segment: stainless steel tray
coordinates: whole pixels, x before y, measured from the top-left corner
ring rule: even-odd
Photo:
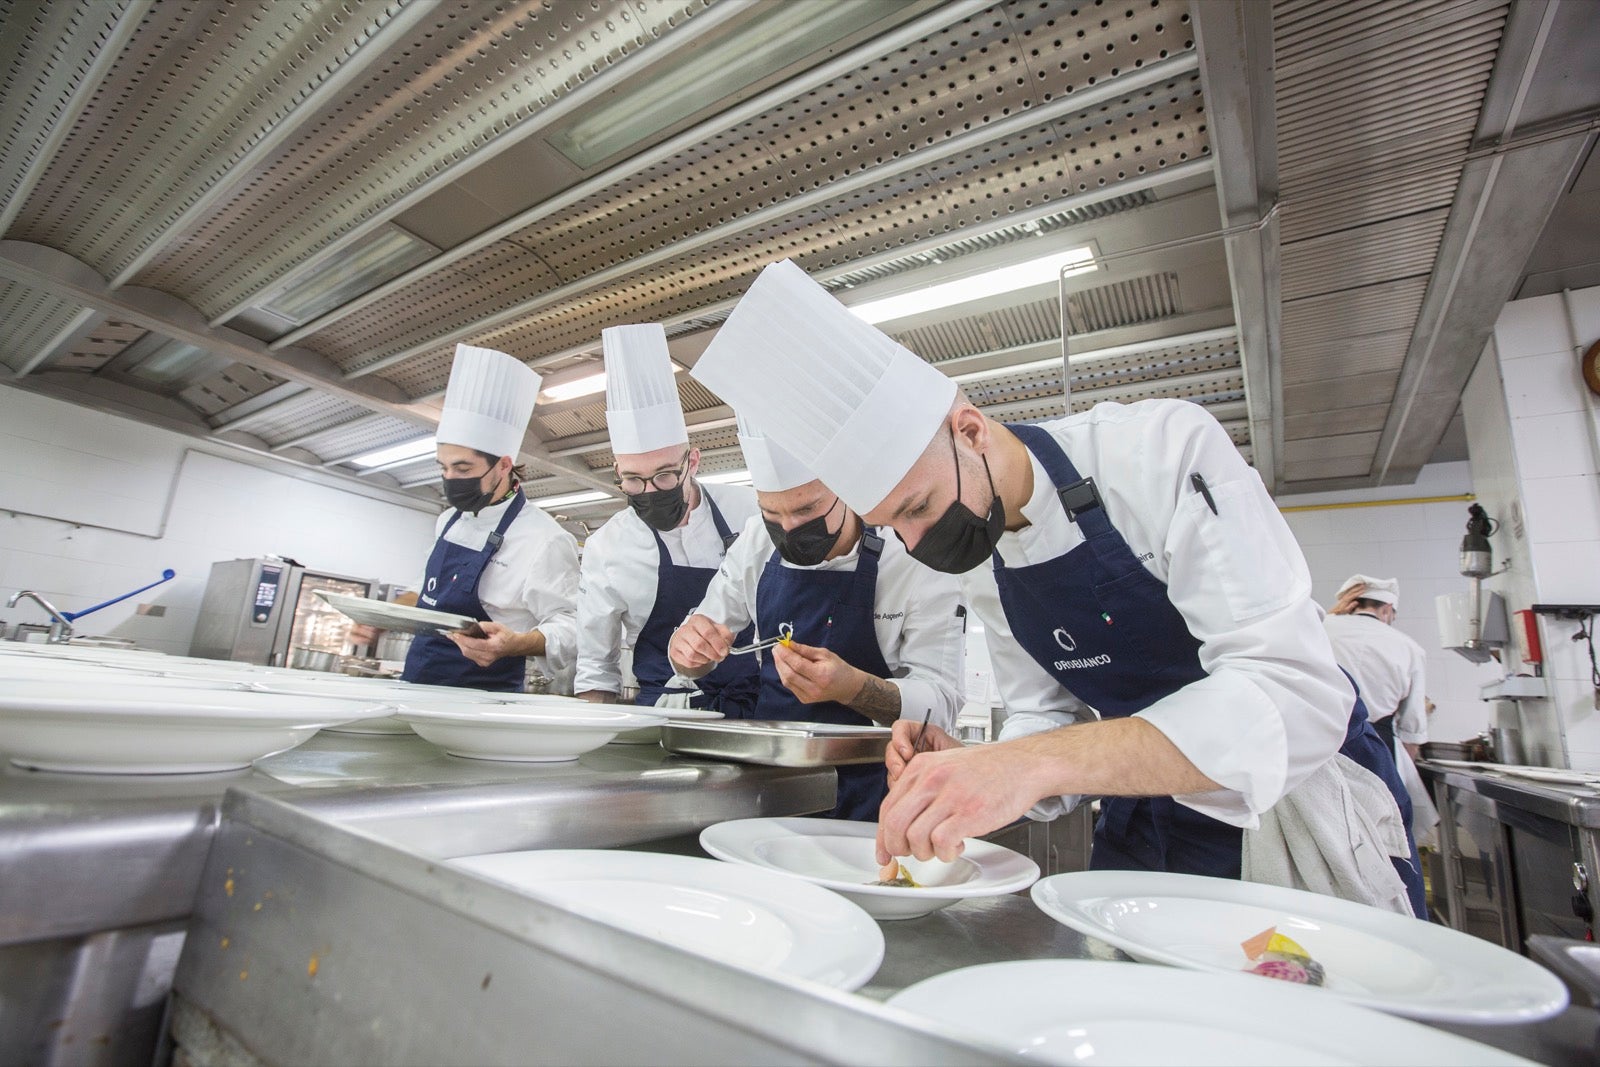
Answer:
[[[736,721],[668,722],[660,727],[662,747],[669,752],[780,767],[808,767],[828,765],[882,763],[891,734],[890,728],[787,721],[740,720]]]

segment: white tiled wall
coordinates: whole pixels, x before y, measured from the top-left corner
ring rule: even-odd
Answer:
[[[293,557],[311,567],[392,582],[416,581],[432,542],[433,514],[406,506],[369,498],[242,463],[177,434],[19,390],[0,387],[0,576],[0,622],[45,622],[44,613],[28,601],[6,610],[3,603],[17,589],[34,588],[64,611],[76,611],[156,580],[165,567],[179,572],[175,580],[81,620],[78,633],[117,635],[166,652],[186,654],[212,561],[269,554]],[[109,506],[93,481],[96,470],[122,468],[118,489],[127,506]],[[164,617],[135,614],[140,603],[163,605]],[[139,463],[124,464],[132,453]]]
[[[1532,568],[1534,602],[1600,604],[1600,410],[1582,382],[1577,354],[1600,336],[1600,287],[1569,293],[1571,316],[1561,294],[1509,303],[1497,321],[1493,344],[1503,385],[1516,467],[1521,481],[1520,501]],[[1563,727],[1567,757],[1574,768],[1600,771],[1600,712],[1596,709],[1587,648],[1571,640],[1577,625],[1546,618],[1541,625],[1551,697],[1550,702],[1524,702],[1523,715],[1546,715]]]
[[[1278,497],[1280,508],[1314,507],[1319,510],[1286,510],[1285,517],[1305,553],[1313,581],[1314,599],[1327,607],[1345,578],[1357,573],[1399,580],[1401,601],[1395,624],[1426,649],[1427,692],[1437,707],[1429,726],[1433,739],[1458,740],[1474,736],[1488,727],[1489,708],[1479,699],[1479,686],[1500,676],[1494,666],[1476,665],[1441,647],[1433,602],[1437,595],[1466,591],[1466,580],[1458,573],[1458,552],[1467,517],[1467,502],[1451,502],[1359,507],[1330,507],[1326,505],[1463,494],[1472,491],[1471,473],[1467,462],[1426,466],[1415,485]]]

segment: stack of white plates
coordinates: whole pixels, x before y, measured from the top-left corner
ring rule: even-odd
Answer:
[[[243,768],[260,758],[295,747],[324,726],[379,714],[362,702],[203,687],[96,678],[14,680],[0,687],[0,749],[15,765],[42,770],[123,774],[202,773]]]

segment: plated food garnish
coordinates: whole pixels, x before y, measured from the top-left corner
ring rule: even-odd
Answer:
[[[1287,936],[1277,932],[1276,927],[1270,927],[1240,944],[1246,957],[1254,965],[1245,968],[1246,972],[1300,984],[1322,986],[1326,973],[1321,964],[1317,963],[1303,947]]]

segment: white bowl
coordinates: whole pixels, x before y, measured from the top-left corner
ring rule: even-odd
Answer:
[[[0,749],[18,766],[55,771],[126,774],[199,773],[243,768],[260,758],[295,747],[324,726],[377,714],[360,702],[277,694],[100,681],[16,681],[0,690]]]
[[[724,822],[704,829],[699,838],[702,848],[718,859],[748,864],[787,873],[833,890],[862,906],[872,917],[885,920],[917,918],[970,897],[1003,895],[1025,889],[1039,877],[1039,868],[1031,859],[1001,846],[975,839],[966,840],[963,855],[952,863],[901,858],[918,887],[872,885],[880,872],[874,856],[877,823],[814,818],[758,818]]]
[[[884,954],[883,932],[863,910],[839,896],[805,882],[754,868],[693,857],[618,850],[538,850],[457,858],[449,863],[511,886],[566,909],[721,962],[758,972],[785,974],[848,990],[859,988],[876,972]]]
[[[1210,975],[1151,965],[1085,960],[1027,960],[979,965],[947,972],[909,987],[889,999],[889,1005],[933,1019],[1036,1062],[1057,1064],[1276,1067],[1289,1064],[1484,1065],[1528,1065],[1530,1061],[1464,1038],[1320,996],[1316,989],[1241,975]]]
[[[624,730],[660,725],[664,717],[613,710],[578,700],[580,707],[572,710],[512,705],[476,705],[464,708],[451,704],[406,703],[398,715],[425,739],[453,754],[467,758],[522,762],[566,762],[607,743]]]
[[[1041,909],[1064,925],[1109,943],[1140,960],[1214,973],[1238,974],[1248,965],[1240,943],[1272,925],[1302,945],[1326,970],[1325,984],[1311,991],[1327,999],[1341,998],[1366,1007],[1428,1021],[1481,1025],[1535,1022],[1558,1014],[1568,1005],[1568,990],[1561,980],[1535,962],[1492,943],[1446,927],[1334,897],[1258,883],[1161,872],[1107,870],[1066,873],[1044,879],[1033,887],[1031,897]]]

